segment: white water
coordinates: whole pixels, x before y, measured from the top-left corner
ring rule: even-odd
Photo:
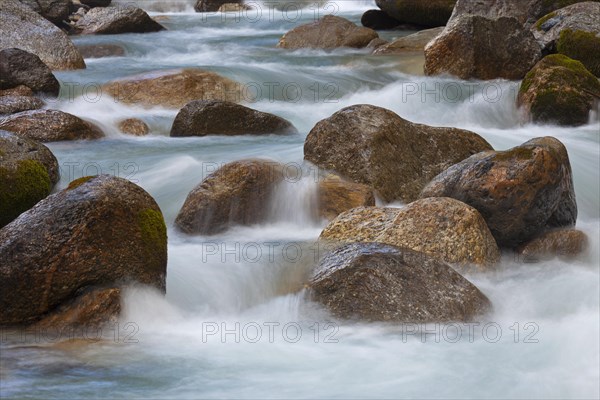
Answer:
[[[67,97],[52,106],[100,122],[109,137],[98,141],[49,144],[62,166],[61,188],[72,179],[99,170],[134,180],[158,200],[169,227],[169,258],[166,299],[142,287],[127,294],[119,339],[90,344],[22,343],[14,338],[3,339],[0,375],[2,397],[26,398],[282,398],[598,398],[599,394],[599,260],[600,136],[598,122],[579,128],[521,125],[513,99],[518,83],[500,81],[484,84],[410,75],[414,58],[374,58],[361,51],[284,51],[273,48],[281,35],[292,27],[312,19],[311,13],[292,23],[282,18],[223,22],[218,14],[208,18],[168,8],[167,31],[153,34],[77,37],[76,43],[120,43],[126,47],[129,56],[86,61],[89,69],[57,74],[65,86],[77,87],[139,72],[184,66],[207,68],[244,83],[276,82],[302,88],[300,100],[277,92],[272,100],[267,94],[249,106],[288,118],[301,132],[295,136],[167,138],[175,110],[126,107],[105,96]],[[188,192],[216,167],[230,161],[250,157],[266,157],[292,165],[302,165],[304,138],[314,124],[342,107],[364,102],[385,107],[414,122],[470,129],[482,135],[497,149],[509,148],[537,136],[554,135],[567,145],[572,163],[579,208],[578,227],[591,236],[589,253],[572,263],[557,261],[525,266],[507,258],[496,273],[468,276],[494,303],[494,313],[471,334],[465,325],[462,339],[453,344],[451,329],[425,336],[401,334],[397,328],[372,324],[340,324],[336,333],[326,312],[304,298],[301,285],[321,250],[314,244],[323,224],[312,216],[309,204],[314,204],[314,183],[305,177],[297,186],[284,185],[275,198],[269,222],[260,226],[235,228],[217,237],[187,237],[173,230],[173,221]],[[143,138],[125,137],[116,131],[116,120],[132,116],[142,118],[152,127],[150,136]],[[341,15],[356,21],[369,4],[341,2]],[[479,330],[488,321],[502,328],[502,335],[495,343],[493,328],[484,333]],[[223,322],[227,329],[240,332],[221,337]],[[303,333],[294,344],[298,326]],[[258,327],[263,335],[254,343]],[[463,96],[456,100],[459,84]],[[154,1],[155,7],[170,3]]]

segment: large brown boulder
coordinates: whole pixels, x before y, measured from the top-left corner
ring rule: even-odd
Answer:
[[[530,29],[546,51],[556,51],[558,41],[562,32],[566,30],[589,32],[600,36],[600,25],[598,22],[600,19],[600,2],[587,1],[571,5],[549,13],[540,18]]]
[[[375,198],[372,188],[366,185],[347,181],[334,174],[328,174],[318,181],[318,199],[319,215],[328,220],[332,220],[340,214],[357,207],[366,206],[375,206]]]
[[[555,54],[546,57],[537,64],[526,76],[521,84],[517,99],[517,103],[526,119],[538,123],[551,123],[566,126],[575,126],[588,124],[591,110],[600,111],[598,99],[600,99],[600,83],[597,78],[586,69],[584,65],[563,55]]]
[[[386,202],[398,200],[409,202],[417,198],[423,187],[440,172],[452,165],[478,152],[492,149],[485,140],[475,133],[455,128],[440,128],[417,124],[405,120],[390,110],[370,105],[355,105],[340,110],[328,118],[317,123],[307,136],[304,146],[305,159],[324,169],[332,170],[350,180],[372,186]]]
[[[491,19],[475,15],[465,15],[451,20],[442,33],[432,40],[425,48],[425,71],[426,75],[450,74],[466,80],[472,78],[486,80],[500,78],[515,80],[522,79],[525,75],[542,57],[541,48],[531,32],[522,26],[520,22],[514,18],[506,17]]]
[[[37,55],[51,70],[68,70],[86,68],[82,57],[68,37],[63,31],[41,16],[16,0],[1,0],[0,7],[0,49],[11,48],[18,48]]]
[[[37,202],[49,195],[53,187],[59,181],[59,167],[57,159],[47,147],[30,139],[20,137],[12,133],[0,130],[0,228],[12,221],[23,212],[34,206]]]
[[[452,14],[456,0],[429,0],[425,1],[421,0],[376,0],[376,3],[379,8],[395,19],[403,23],[407,23],[414,24],[426,27],[437,27],[445,25]]]
[[[567,260],[571,260],[587,250],[589,246],[589,241],[587,236],[584,232],[574,229],[559,229],[546,232],[520,247],[518,250],[520,257],[524,262],[535,262],[549,260],[556,257]]]
[[[403,323],[414,323],[460,321],[471,321],[491,310],[491,304],[487,297],[472,284],[448,265],[425,254],[380,243],[353,243],[337,248],[322,260],[314,273],[309,286],[312,298],[323,305],[338,318]]]
[[[282,165],[271,161],[259,160],[242,160],[226,164],[215,172],[211,174],[189,193],[175,221],[176,226],[185,233],[209,235],[219,233],[234,225],[249,225],[263,222],[269,214],[269,203],[276,184],[282,181],[283,177]]]
[[[108,83],[102,86],[102,90],[106,92],[117,100],[127,104],[135,104],[145,106],[160,106],[172,108],[181,108],[191,101],[196,100],[220,100],[236,102],[242,98],[241,85],[236,82],[212,72],[199,69],[188,68],[182,69],[155,71],[119,79]]]
[[[374,30],[364,27],[360,27],[349,21],[343,18],[331,15],[327,15],[317,21],[299,26],[286,33],[280,40],[277,46],[281,48],[290,49],[308,48],[331,49],[341,47],[364,48],[374,39],[379,36]]]
[[[42,109],[17,113],[0,120],[0,129],[2,129],[16,133],[20,136],[44,142],[68,140],[95,139],[102,138],[104,134],[100,128],[90,122],[84,120],[71,114],[56,110],[50,110]]]
[[[60,84],[49,68],[36,55],[17,48],[7,48],[0,51],[0,89],[9,89],[24,85],[36,92],[57,96],[60,90]]]
[[[0,117],[6,115],[32,110],[40,109],[46,105],[44,101],[38,98],[29,96],[14,96],[10,95],[8,96],[0,96]]]
[[[84,17],[80,19],[75,23],[74,28],[78,33],[85,34],[110,34],[155,32],[167,29],[154,20],[144,11],[136,7],[128,6],[126,7],[101,7],[93,8],[86,13]]]
[[[478,210],[486,221],[498,244],[502,246],[515,247],[533,238],[549,228],[575,225],[577,214],[577,210],[570,163],[567,151],[561,142],[551,137],[543,137],[530,140],[522,145],[506,151],[490,151],[477,154],[450,168],[432,180],[422,192],[421,197],[450,197],[466,203]]]
[[[0,230],[0,325],[23,325],[33,323],[52,314],[56,310],[64,312],[62,306],[95,289],[119,288],[137,282],[165,290],[167,255],[167,241],[166,228],[161,211],[152,197],[140,187],[124,179],[105,175],[94,177],[86,177],[72,182],[69,187],[40,201],[37,205]],[[97,314],[103,314],[108,310],[98,309]]]
[[[135,118],[128,118],[118,122],[118,127],[120,132],[134,136],[144,136],[148,134],[150,130],[149,126],[143,121],[139,119]]]
[[[438,27],[417,32],[417,33],[402,37],[395,40],[388,44],[379,47],[372,53],[375,55],[400,54],[408,52],[423,52],[426,45],[432,40],[444,31],[444,27]]]
[[[420,199],[401,209],[369,207],[359,207],[341,214],[322,231],[320,239],[330,242],[377,242],[415,250],[468,270],[473,266],[480,270],[484,270],[496,264],[500,258],[499,249],[484,220],[477,210],[459,201],[448,198]]]
[[[255,110],[235,103],[215,100],[210,101],[204,100],[197,100],[189,103],[179,111],[172,125],[170,136],[177,137],[216,135],[231,135],[284,134],[297,132],[293,125],[288,121],[275,115]]]

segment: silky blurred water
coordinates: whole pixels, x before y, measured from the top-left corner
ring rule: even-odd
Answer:
[[[600,130],[597,118],[582,128],[523,125],[513,101],[520,82],[469,82],[421,76],[422,59],[418,56],[371,57],[365,50],[288,51],[275,48],[279,37],[294,26],[313,20],[315,9],[306,8],[296,20],[276,14],[259,18],[195,14],[188,2],[156,1],[141,3],[169,29],[158,33],[74,37],[75,44],[117,43],[126,48],[126,56],[86,60],[87,70],[56,73],[64,87],[62,99],[48,105],[98,122],[108,134],[100,141],[49,143],[61,166],[59,189],[80,176],[102,172],[129,178],[147,190],[159,203],[169,227],[169,256],[166,298],[146,288],[131,289],[124,300],[125,314],[106,340],[90,343],[30,337],[25,342],[17,334],[3,332],[0,368],[0,394],[5,398],[282,398],[599,398],[599,266]],[[430,326],[427,333],[403,332],[393,325],[337,323],[323,309],[305,299],[303,283],[323,250],[315,242],[325,223],[313,215],[316,184],[310,166],[303,164],[303,142],[313,124],[344,107],[362,102],[385,107],[414,122],[469,129],[483,136],[497,149],[509,148],[537,136],[555,136],[567,145],[573,169],[579,212],[578,228],[590,235],[590,250],[577,261],[522,264],[507,255],[496,272],[466,276],[492,300],[495,311],[478,325]],[[168,138],[168,132],[177,110],[128,106],[98,92],[98,85],[116,78],[145,71],[194,66],[219,73],[256,90],[245,105],[285,117],[298,128],[299,134],[237,137]],[[188,237],[174,230],[172,222],[190,190],[223,163],[250,157],[268,158],[282,162],[299,175],[282,186],[268,207],[272,211],[266,224],[235,228],[214,237]],[[124,117],[140,117],[152,128],[149,136],[141,138],[120,135],[115,124]],[[373,6],[369,2],[335,2],[337,14],[358,22],[363,11]],[[411,32],[386,32],[382,36],[391,38]]]

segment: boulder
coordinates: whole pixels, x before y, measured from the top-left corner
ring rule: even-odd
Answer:
[[[353,243],[341,247],[328,254],[319,264],[311,279],[309,286],[311,298],[320,303],[338,318],[399,323],[424,323],[428,322],[471,321],[491,310],[491,304],[487,297],[476,287],[448,265],[425,254],[380,243]]]
[[[58,161],[47,147],[30,139],[20,137],[12,133],[0,130],[0,228],[12,221],[23,212],[31,208],[39,201],[49,195],[53,187],[59,181],[59,168]]]
[[[522,82],[518,94],[517,103],[526,119],[538,123],[549,123],[567,126],[575,126],[588,124],[591,110],[598,110],[598,99],[600,99],[600,83],[596,77],[586,69],[584,65],[563,55],[555,54],[546,57],[537,64],[526,76]]]
[[[590,33],[595,37],[600,35],[600,3],[589,1],[571,5],[552,12],[547,14],[538,20],[530,29],[540,43],[546,53],[552,53],[557,51],[557,43],[561,37],[561,33],[567,30],[576,32],[578,31]],[[598,53],[598,51],[592,51],[592,53]]]
[[[440,128],[417,124],[405,120],[390,110],[370,105],[355,105],[343,109],[316,124],[307,136],[304,146],[305,159],[324,169],[333,171],[355,182],[369,185],[375,189],[385,202],[398,200],[409,202],[417,198],[423,187],[434,177],[448,167],[474,154],[492,148],[485,140],[475,133],[455,128]]]
[[[361,20],[361,24],[365,27],[370,28],[374,30],[388,30],[393,29],[399,25],[400,25],[400,22],[383,11],[379,10],[371,9],[373,10],[368,10],[362,15]]]
[[[16,0],[1,0],[0,7],[0,49],[13,48],[18,48],[37,55],[51,70],[68,70],[86,68],[83,59],[73,44],[64,32],[38,14]]]
[[[30,97],[34,96],[34,94],[32,90],[28,87],[24,85],[20,85],[10,89],[0,89],[0,97],[9,96],[21,96]]]
[[[557,52],[570,58],[581,62],[591,73],[600,79],[600,52],[597,50],[600,49],[600,34],[578,30],[574,31],[567,29],[561,32],[557,45]]]
[[[340,214],[351,209],[362,206],[375,206],[375,199],[373,191],[369,186],[357,183],[347,181],[334,174],[327,174],[325,177],[319,180],[318,189],[318,194],[319,214],[324,218],[328,220],[332,220]]]
[[[375,55],[398,54],[409,52],[423,52],[426,45],[444,31],[444,27],[439,27],[420,31],[414,34],[413,34],[399,38],[388,44],[379,47],[372,53]]]
[[[501,17],[510,17],[515,18],[523,25],[528,27],[534,24],[537,20],[550,12],[572,4],[581,2],[583,0],[479,0],[475,1],[471,0],[457,0],[452,16],[453,19],[463,15],[476,15],[494,19]]]
[[[275,115],[259,111],[240,105],[231,102],[214,100],[196,100],[189,103],[179,111],[174,121],[169,136],[178,137],[215,135],[276,134],[282,134],[298,132],[289,121]]]
[[[0,230],[0,257],[3,261],[0,271],[0,325],[27,325],[48,317],[54,312],[65,313],[64,306],[91,290],[117,288],[137,282],[165,290],[167,255],[167,236],[165,223],[160,209],[152,197],[140,187],[124,179],[106,175],[85,177],[72,182],[69,187],[40,201],[37,205]],[[95,314],[103,314],[105,309],[97,309]]]
[[[387,45],[389,42],[385,40],[380,38],[375,38],[377,39],[373,39],[367,46],[368,49],[373,49],[373,52],[376,48],[377,49],[382,46]]]
[[[219,233],[234,225],[250,225],[262,222],[266,219],[269,213],[268,204],[275,186],[283,179],[283,166],[274,162],[262,160],[242,160],[226,164],[215,172],[211,174],[189,193],[182,208],[176,218],[175,225],[182,231],[189,234],[200,234],[207,235]]]
[[[135,118],[130,118],[119,121],[118,126],[119,130],[123,133],[135,136],[144,136],[148,134],[150,129],[147,124],[143,121],[139,119]]]
[[[84,17],[80,19],[75,23],[74,28],[78,33],[85,34],[110,34],[158,32],[166,28],[151,18],[146,12],[139,8],[128,6],[126,7],[103,7],[93,8],[86,13]]]
[[[0,96],[0,116],[12,114],[24,111],[40,109],[40,108],[44,107],[45,103],[44,101],[38,98],[29,96]]]
[[[103,137],[104,135],[101,129],[95,125],[71,114],[56,110],[51,110],[44,109],[38,110],[26,111],[14,114],[0,120],[0,129],[2,129],[16,133],[20,136],[44,142],[68,140],[95,139]]]
[[[37,13],[54,24],[60,26],[68,19],[71,9],[71,0],[18,0],[23,4],[30,8],[33,11]]]
[[[473,267],[479,270],[485,270],[495,265],[500,259],[500,253],[497,245],[483,218],[478,211],[464,203],[450,198],[433,198],[418,200],[401,209],[366,207],[355,208],[338,216],[322,231],[320,238],[328,242],[377,242],[410,249],[421,252],[459,267],[464,271]]]
[[[442,33],[429,42],[425,48],[425,71],[426,75],[450,74],[466,80],[472,78],[486,80],[501,78],[513,80],[522,79],[542,56],[541,49],[531,32],[523,27],[521,23],[515,18],[504,17],[492,19],[474,15],[465,15],[451,20]]]
[[[110,82],[102,86],[102,90],[121,102],[128,104],[135,104],[145,106],[161,106],[171,108],[181,108],[191,101],[196,100],[219,100],[237,102],[242,98],[241,85],[229,79],[212,72],[192,68],[182,69],[155,71],[124,78]]]
[[[374,30],[364,27],[360,27],[349,21],[343,18],[331,15],[327,15],[317,21],[299,26],[286,33],[280,40],[277,46],[281,48],[290,49],[308,48],[331,49],[341,47],[364,48],[374,39],[379,36]]]
[[[422,192],[421,197],[450,197],[468,204],[480,212],[499,245],[507,247],[516,247],[532,239],[549,228],[574,226],[577,216],[577,207],[573,185],[572,174],[567,150],[561,142],[551,137],[543,137],[530,140],[522,145],[505,151],[490,151],[477,154],[451,167],[432,180]]]
[[[520,257],[523,261],[528,263],[551,260],[556,257],[566,260],[570,260],[586,251],[589,246],[589,241],[587,236],[584,232],[574,229],[562,229],[558,230],[553,230],[542,234],[524,245],[518,250]]]
[[[403,23],[409,23],[419,25],[425,27],[436,27],[445,26],[452,13],[457,0],[429,0],[425,1],[421,0],[376,0],[377,6],[387,14],[393,18]]]
[[[241,12],[243,11],[253,9],[250,6],[242,3],[238,3],[228,2],[219,7],[218,12]]]
[[[235,3],[236,4],[242,4],[244,0],[197,0],[194,8],[196,12],[218,12],[222,5]]]
[[[49,68],[43,63],[39,57],[34,54],[28,52],[17,48],[7,48],[0,51],[0,89],[11,89],[23,85],[28,87],[34,92],[46,94],[54,96],[58,96],[60,89],[60,84]]]
[[[96,45],[82,45],[77,47],[79,51],[84,58],[93,58],[116,57],[125,56],[125,50],[122,46],[114,44],[98,44]]]

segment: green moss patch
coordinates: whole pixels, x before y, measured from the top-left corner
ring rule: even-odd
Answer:
[[[72,190],[78,187],[95,177],[96,176],[86,176],[74,180],[68,185],[67,190]]]
[[[147,257],[158,258],[164,257],[167,250],[167,231],[162,212],[149,208],[142,211],[138,214],[138,225],[140,230],[143,243],[147,250],[146,255]]]
[[[533,149],[526,147],[517,147],[512,149],[502,152],[497,153],[496,157],[493,159],[496,161],[508,161],[516,159],[521,160],[525,160],[533,158]]]
[[[600,38],[591,32],[581,31],[575,31],[567,29],[561,32],[557,45],[557,49],[558,53],[579,61],[593,74],[597,77],[600,77]]]
[[[40,162],[33,160],[22,160],[17,163],[16,169],[0,167],[0,227],[9,223],[22,213],[28,210],[50,193],[52,186],[49,175],[45,167]]]
[[[553,18],[557,15],[556,12],[552,12],[548,14],[547,14],[541,18],[536,22],[535,26],[538,31],[539,31],[543,30],[541,28],[544,23]]]

